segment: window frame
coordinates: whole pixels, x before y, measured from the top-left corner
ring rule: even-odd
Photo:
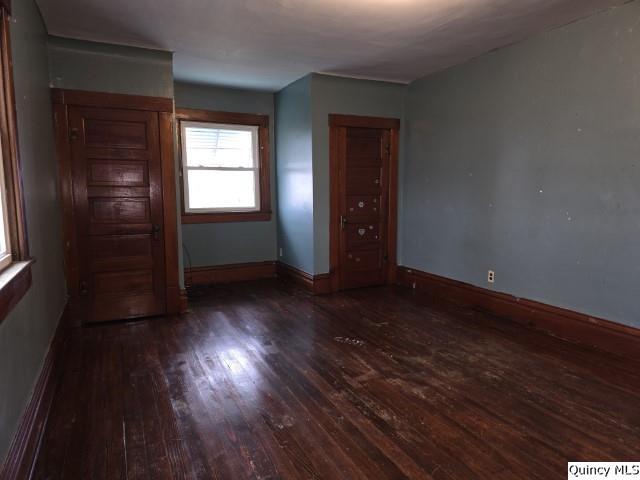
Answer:
[[[265,115],[191,109],[176,109],[176,118],[178,123],[177,134],[180,170],[181,208],[182,224],[257,221],[271,221],[270,160],[269,135],[269,116]],[[195,123],[253,127],[257,127],[258,177],[258,192],[259,208],[254,210],[240,209],[219,211],[209,210],[200,212],[196,211],[187,211],[186,207],[187,203],[186,195],[187,169],[184,159],[183,132],[183,123]]]
[[[235,167],[221,167],[189,166],[187,161],[183,163],[183,187],[185,192],[184,197],[184,205],[185,213],[193,214],[201,213],[205,214],[212,213],[249,212],[255,212],[260,210],[261,199],[260,198],[260,171],[259,152],[260,148],[259,141],[259,127],[250,125],[225,124],[209,122],[197,122],[184,120],[180,122],[181,140],[185,139],[186,129],[190,127],[197,128],[217,128],[221,130],[225,129],[251,133],[251,145],[253,165],[251,168]],[[255,207],[247,207],[231,208],[227,207],[217,208],[191,208],[188,204],[189,194],[189,172],[194,170],[211,171],[251,171],[255,188],[254,199]],[[187,148],[183,141],[181,146],[182,148],[182,158],[184,159],[187,153]]]
[[[2,322],[10,312],[20,301],[29,289],[32,282],[31,265],[35,260],[31,258],[29,252],[19,151],[13,75],[10,34],[10,1],[0,0],[0,150],[2,171],[0,177],[3,183],[0,190],[3,194],[2,200],[4,209],[2,221],[5,225],[8,253],[0,263],[0,322]]]

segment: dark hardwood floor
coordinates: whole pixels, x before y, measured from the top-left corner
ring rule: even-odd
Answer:
[[[297,288],[274,280],[221,287],[192,303],[192,312],[182,317],[89,327],[73,331],[65,367],[35,468],[35,478],[102,479],[226,478],[299,479],[493,479],[566,478],[566,461],[637,461],[640,457],[640,365],[569,343],[481,314],[447,305],[432,305],[409,290],[394,287],[357,290],[329,296],[312,297]]]

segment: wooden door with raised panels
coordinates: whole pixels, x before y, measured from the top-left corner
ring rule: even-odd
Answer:
[[[73,187],[73,215],[75,223],[78,274],[80,287],[78,298],[86,321],[94,322],[162,314],[166,311],[165,251],[163,233],[163,209],[159,122],[159,112],[85,107],[69,107],[69,125],[72,181]]]
[[[340,211],[340,288],[344,289],[383,284],[387,282],[388,243],[389,179],[390,144],[390,133],[389,129],[352,127],[342,127],[340,131],[339,157],[340,161],[339,205]]]

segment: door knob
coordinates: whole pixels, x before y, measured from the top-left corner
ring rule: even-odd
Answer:
[[[156,240],[160,239],[159,238],[159,235],[161,228],[159,224],[154,224],[152,228],[153,235],[153,239]]]

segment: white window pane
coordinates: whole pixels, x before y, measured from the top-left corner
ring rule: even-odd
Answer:
[[[249,171],[192,170],[188,170],[188,191],[189,209],[241,209],[245,210],[258,209],[256,198],[255,171]]]
[[[7,253],[8,248],[6,238],[7,240],[7,233],[5,228],[6,224],[4,220],[4,214],[5,216],[3,201],[0,200],[0,255]]]
[[[256,165],[255,150],[257,131],[250,127],[241,127],[237,129],[217,127],[189,127],[185,128],[185,140],[187,162],[188,166],[222,167],[235,168],[252,168]]]

